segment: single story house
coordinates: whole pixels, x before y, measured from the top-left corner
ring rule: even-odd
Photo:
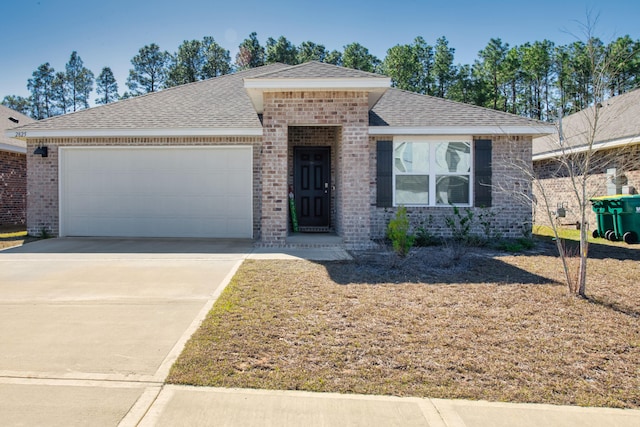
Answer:
[[[26,222],[26,174],[26,143],[5,134],[5,132],[17,126],[33,122],[35,121],[27,116],[1,105],[0,107],[0,226],[13,226],[17,225],[24,226]]]
[[[407,206],[415,225],[430,214],[436,231],[446,233],[444,217],[452,212],[451,204],[477,209],[484,207],[494,212],[496,230],[507,236],[520,236],[525,223],[531,224],[531,206],[515,204],[504,188],[511,187],[530,192],[531,181],[524,175],[515,180],[501,159],[510,156],[530,162],[532,137],[554,131],[549,126],[518,116],[391,88],[389,77],[317,62],[295,65],[273,64],[185,85],[41,121],[19,128],[14,134],[28,142],[28,230],[36,233],[43,229],[57,236],[115,236],[249,238],[264,246],[285,246],[292,229],[288,195],[293,194],[300,232],[337,233],[347,248],[361,248],[384,236],[387,224],[398,205]]]
[[[558,224],[580,226],[580,210],[567,169],[560,166],[560,159],[572,156],[578,157],[590,153],[589,177],[587,183],[587,198],[637,192],[640,188],[640,88],[626,93],[610,98],[596,105],[563,118],[561,122],[562,143],[557,130],[554,134],[534,138],[533,147],[533,161],[535,177],[544,188],[549,201],[549,206]],[[538,185],[534,185],[534,195],[538,203],[534,208],[534,223],[548,225],[549,219]],[[589,209],[589,223],[591,231],[596,229],[596,215]],[[580,170],[576,170],[578,182],[583,175]]]

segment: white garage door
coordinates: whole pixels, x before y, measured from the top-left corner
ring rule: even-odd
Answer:
[[[61,236],[185,237],[252,238],[252,148],[248,146],[220,147],[117,147],[63,147],[60,153],[60,214]]]

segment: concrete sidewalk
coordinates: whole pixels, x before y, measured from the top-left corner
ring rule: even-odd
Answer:
[[[233,427],[265,426],[292,427],[364,426],[369,427],[512,427],[516,426],[527,427],[627,427],[640,426],[640,411],[603,408],[582,408],[566,406],[497,403],[454,400],[407,398],[380,396],[346,395],[327,393],[184,387],[167,385],[163,388],[158,397],[139,425],[147,427],[154,426],[207,426],[211,425]]]

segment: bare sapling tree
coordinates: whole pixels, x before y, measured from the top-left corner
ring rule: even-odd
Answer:
[[[515,197],[535,207],[546,219],[552,230],[567,284],[569,293],[586,298],[590,230],[589,219],[592,214],[592,198],[606,194],[606,169],[615,166],[618,172],[638,165],[638,160],[626,154],[623,147],[609,147],[602,144],[602,134],[615,125],[616,114],[606,111],[606,98],[608,85],[616,75],[616,64],[620,63],[621,58],[613,58],[593,34],[593,24],[590,20],[582,26],[586,40],[584,44],[584,59],[588,62],[586,68],[589,73],[583,84],[589,84],[590,107],[573,114],[563,123],[563,105],[559,109],[559,119],[556,125],[557,133],[535,142],[546,145],[542,151],[549,154],[546,159],[539,161],[534,168],[531,160],[509,158],[499,159],[509,164],[508,168],[515,177],[524,175],[531,179],[533,189],[530,193],[513,188],[500,190],[511,191]],[[566,246],[560,234],[559,210],[570,209],[576,219],[575,224],[580,230],[579,246],[578,250]]]

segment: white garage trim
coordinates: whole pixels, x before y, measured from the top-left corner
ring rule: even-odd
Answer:
[[[59,147],[59,212],[61,236],[160,237],[253,238],[253,146],[221,145],[217,146],[125,146]]]

